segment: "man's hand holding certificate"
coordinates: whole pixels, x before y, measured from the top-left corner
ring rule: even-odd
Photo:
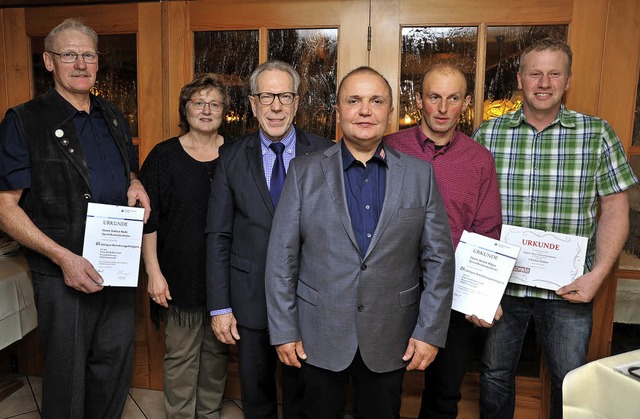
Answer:
[[[502,228],[501,240],[521,247],[521,251],[516,262],[510,282],[534,287],[543,288],[555,291],[565,285],[570,283],[583,274],[588,241],[586,237],[576,236],[514,226],[505,224]]]
[[[137,286],[140,259],[144,212],[144,208],[89,203],[88,207],[83,250],[83,257],[90,261],[103,279],[102,286]]]
[[[492,323],[498,307],[519,253],[519,247],[498,241],[481,235],[464,231],[455,253],[456,267],[452,308],[465,314],[474,315],[488,323]]]

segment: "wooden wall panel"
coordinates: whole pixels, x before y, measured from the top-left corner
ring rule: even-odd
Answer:
[[[193,35],[190,29],[190,18],[188,2],[184,1],[162,3],[162,43],[165,48],[163,59],[163,79],[165,106],[163,111],[164,121],[169,121],[164,127],[164,138],[180,135],[178,108],[180,89],[193,78]],[[213,20],[214,13],[208,17]]]
[[[593,115],[597,114],[598,106],[598,97],[600,86],[600,75],[602,68],[602,53],[607,21],[607,4],[609,0],[581,0],[574,3],[572,20],[569,33],[569,41],[573,54],[572,76],[570,88],[567,94],[566,101],[568,107],[577,111]]]
[[[9,107],[22,103],[30,99],[32,95],[31,76],[30,44],[25,29],[25,18],[24,9],[3,9],[4,54],[4,68],[6,80],[6,102]]]
[[[136,4],[122,4],[114,5],[107,5],[76,6],[56,7],[30,8],[25,9],[27,25],[27,32],[29,36],[46,36],[50,30],[65,19],[71,17],[81,17],[86,25],[90,26],[98,33],[120,34],[137,33],[138,7]]]

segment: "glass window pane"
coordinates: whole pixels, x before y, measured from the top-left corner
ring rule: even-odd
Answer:
[[[404,27],[402,31],[402,41],[400,83],[399,118],[400,129],[416,125],[420,119],[420,113],[415,102],[415,94],[419,92],[421,77],[425,70],[433,64],[444,62],[455,64],[460,67],[465,74],[469,83],[467,93],[473,97],[475,82],[475,66],[477,46],[477,27]],[[469,135],[473,132],[473,101],[460,119],[459,126],[462,131]]]
[[[138,137],[137,94],[137,61],[136,34],[126,34],[124,35],[99,35],[99,69],[96,82],[91,92],[97,95],[102,96],[111,101],[120,109],[128,121],[133,136]],[[52,75],[45,69],[42,57],[44,50],[44,37],[32,37],[31,42],[34,92],[36,96],[46,92],[53,83]]]
[[[547,37],[566,40],[568,31],[568,25],[551,25],[549,26],[528,26],[488,27],[487,33],[484,110],[483,120],[487,120],[519,108],[522,100],[521,95],[517,88],[517,75],[520,53],[536,40]]]
[[[285,29],[283,30],[269,30],[268,35],[268,56],[270,60],[276,59],[289,63],[297,70],[301,77],[300,96],[300,101],[296,119],[296,125],[305,130],[330,139],[334,139],[336,135],[336,126],[334,108],[336,101],[338,29]]]
[[[239,30],[235,31],[220,31],[194,32],[194,75],[209,72],[218,75],[227,87],[230,95],[230,108],[220,129],[221,133],[227,140],[240,137],[246,134],[257,130],[257,122],[253,116],[248,98],[250,93],[249,82],[249,77],[252,71],[257,67],[259,60],[259,34],[257,30]]]

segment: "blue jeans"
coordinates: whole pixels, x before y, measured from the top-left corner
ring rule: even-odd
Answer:
[[[510,419],[514,418],[515,402],[515,376],[529,319],[533,315],[539,340],[542,346],[544,358],[548,366],[551,379],[551,398],[550,419],[562,419],[562,382],[568,372],[586,363],[589,343],[592,327],[592,303],[586,304],[571,303],[563,300],[550,300],[528,297],[513,297],[505,295],[501,303],[504,314],[501,319],[488,330],[482,360],[480,380],[480,410],[482,419]]]

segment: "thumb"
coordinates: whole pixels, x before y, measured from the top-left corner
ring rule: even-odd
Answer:
[[[413,342],[410,340],[404,355],[402,356],[403,361],[407,361],[411,359],[413,356],[415,351],[415,347]]]
[[[307,356],[303,347],[302,341],[298,341],[296,344],[296,352],[299,358],[303,360],[307,360]]]

